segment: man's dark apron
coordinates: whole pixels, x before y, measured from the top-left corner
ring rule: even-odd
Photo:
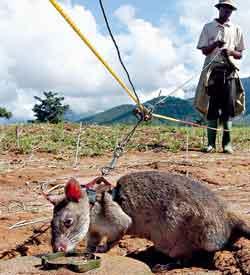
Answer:
[[[231,118],[235,116],[235,111],[232,93],[231,94],[232,88],[231,90],[232,72],[233,72],[231,66],[224,64],[225,65],[216,66],[211,73],[209,83],[212,83],[207,88],[207,93],[210,97],[209,101],[209,105],[207,117],[208,120],[217,120],[218,118],[222,121],[227,121],[231,119]]]

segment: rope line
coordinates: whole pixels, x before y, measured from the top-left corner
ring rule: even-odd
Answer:
[[[91,43],[80,30],[72,20],[65,12],[62,8],[57,2],[56,0],[49,0],[50,2],[55,8],[62,16],[75,32],[81,39],[92,52],[104,66],[116,80],[120,85],[127,93],[132,100],[143,110],[145,109],[137,99],[135,95],[133,93],[126,85],[110,66],[99,53],[93,46]]]
[[[198,73],[194,75],[179,86],[176,88],[166,96],[165,97],[154,104],[154,107],[162,103],[169,97],[178,91],[185,86],[195,78],[197,77]],[[221,53],[219,50],[218,52],[212,59],[202,70],[199,74],[200,74],[206,70],[214,61],[219,55]]]
[[[217,131],[231,131],[229,130],[224,129],[224,130],[220,128],[214,128],[203,125],[196,123],[183,120],[177,119],[170,117],[166,116],[153,113],[152,116],[159,119],[162,119],[174,122],[176,122],[188,125],[195,127],[203,128],[205,129],[209,129]]]
[[[121,142],[119,142],[115,149],[113,153],[113,157],[110,163],[106,166],[101,169],[101,172],[102,176],[106,176],[109,175],[112,170],[114,170],[115,167],[118,160],[122,155],[124,151],[125,148],[130,141],[135,132],[138,127],[143,121],[143,119],[141,119],[137,121],[137,122],[130,132],[129,132]]]
[[[224,131],[229,132],[230,130],[218,128],[209,127],[207,126],[201,125],[197,123],[186,121],[162,115],[156,114],[153,113],[152,115],[153,117],[162,119],[174,122],[176,122],[188,125],[205,129],[209,129],[217,131]],[[195,75],[189,79],[179,86],[167,96],[166,96],[162,99],[156,103],[155,102],[154,107],[162,103],[170,96],[182,88],[189,82],[197,76]],[[200,74],[204,72],[215,60],[221,53],[221,51],[218,51],[218,52],[211,60],[202,70]]]
[[[116,49],[119,60],[127,76],[129,82],[136,97],[138,102],[140,102],[139,96],[138,95],[135,89],[134,85],[132,81],[129,73],[122,59],[118,45],[114,37],[107,18],[104,7],[102,1],[103,0],[99,0],[99,2],[102,12],[106,25],[107,28],[110,36]]]

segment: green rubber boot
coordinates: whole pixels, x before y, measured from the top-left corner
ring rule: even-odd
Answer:
[[[217,131],[210,128],[214,128],[217,129],[218,124],[217,120],[208,120],[207,122],[207,126],[210,127],[207,129],[208,145],[205,149],[205,152],[208,153],[215,152],[216,150],[216,137]]]
[[[231,137],[232,125],[232,121],[224,121],[222,122],[224,131],[223,132],[222,144],[223,150],[224,153],[233,154],[233,150],[231,142]]]

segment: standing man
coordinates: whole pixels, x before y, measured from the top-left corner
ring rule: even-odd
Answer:
[[[231,142],[232,118],[242,113],[245,108],[245,98],[244,91],[237,73],[238,69],[238,60],[242,58],[242,53],[245,48],[242,31],[239,26],[233,24],[230,20],[232,13],[237,10],[236,5],[233,0],[220,0],[215,6],[219,11],[219,17],[204,26],[197,46],[202,52],[206,56],[205,63],[196,92],[195,101],[194,103],[197,110],[206,115],[208,128],[207,132],[208,140],[208,145],[205,151],[209,153],[215,151],[216,145],[216,136],[219,120],[223,126],[223,137],[222,142],[223,152],[228,153],[233,153]]]

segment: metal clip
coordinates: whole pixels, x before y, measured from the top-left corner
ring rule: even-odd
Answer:
[[[143,111],[142,109],[138,107],[133,110],[134,115],[140,120],[143,121],[150,121],[152,118],[152,111],[154,111],[150,108],[146,108],[148,107],[143,106]]]

